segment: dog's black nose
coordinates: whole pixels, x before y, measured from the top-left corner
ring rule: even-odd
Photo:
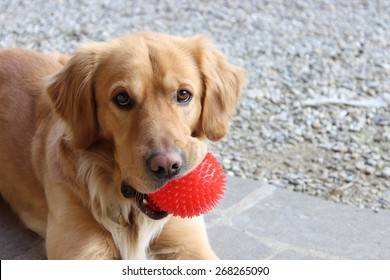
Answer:
[[[168,179],[173,177],[179,174],[183,165],[183,158],[180,152],[176,150],[172,149],[168,149],[168,150],[160,152],[155,153],[150,156],[147,161],[147,165],[151,173],[159,179]]]

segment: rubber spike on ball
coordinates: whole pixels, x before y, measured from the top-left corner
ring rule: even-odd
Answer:
[[[149,195],[150,199],[159,207],[170,214],[184,218],[189,218],[203,214],[204,214],[214,208],[222,197],[226,188],[226,178],[222,166],[211,153],[207,153],[205,157],[199,165],[191,172],[182,177],[170,181],[157,191]]]

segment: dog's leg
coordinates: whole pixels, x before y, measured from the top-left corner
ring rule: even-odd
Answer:
[[[114,259],[119,258],[119,254],[112,239],[111,234],[96,222],[91,213],[65,186],[50,188],[47,192],[49,207],[48,223],[46,241],[47,255],[49,259]]]
[[[203,217],[198,217],[190,219],[183,219],[176,217],[171,217],[169,221],[165,226],[163,230],[156,240],[155,239],[151,246],[151,251],[152,255],[159,259],[218,259],[209,244]]]
[[[27,176],[29,172],[23,173],[22,178],[14,175],[12,184],[7,182],[9,178],[0,172],[0,192],[3,197],[11,207],[18,215],[27,227],[40,235],[40,236],[45,237],[46,233],[48,208],[43,190],[32,176]]]
[[[74,206],[73,209],[68,209],[64,210],[72,212],[65,217],[61,218],[49,212],[48,221],[48,226],[46,240],[47,255],[49,259],[72,259],[76,260],[85,259],[114,259],[119,258],[119,254],[115,249],[115,245],[112,240],[111,235],[107,232],[95,222],[88,212],[81,209],[76,210]]]

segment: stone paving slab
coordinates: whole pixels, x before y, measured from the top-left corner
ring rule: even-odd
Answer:
[[[368,209],[363,209],[322,200],[317,198],[268,185],[260,182],[230,177],[228,181],[228,188],[221,202],[215,210],[206,215],[206,220],[211,244],[221,259],[335,259],[390,259],[390,211],[384,210],[376,213]],[[26,229],[22,225],[4,202],[0,198],[0,259],[45,259],[44,243],[37,235]]]
[[[233,178],[229,178],[227,191],[219,206],[206,217],[210,239],[218,255],[223,259],[390,259],[390,212],[386,209],[377,213],[371,210],[358,208],[353,206],[343,205],[268,185],[255,181]]]

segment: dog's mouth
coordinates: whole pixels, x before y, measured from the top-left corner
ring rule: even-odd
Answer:
[[[153,201],[151,201],[148,195],[139,192],[125,182],[122,182],[121,189],[122,195],[126,198],[134,198],[141,212],[142,212],[150,218],[155,220],[159,220],[164,218],[169,215],[168,214],[168,213],[159,208]]]

